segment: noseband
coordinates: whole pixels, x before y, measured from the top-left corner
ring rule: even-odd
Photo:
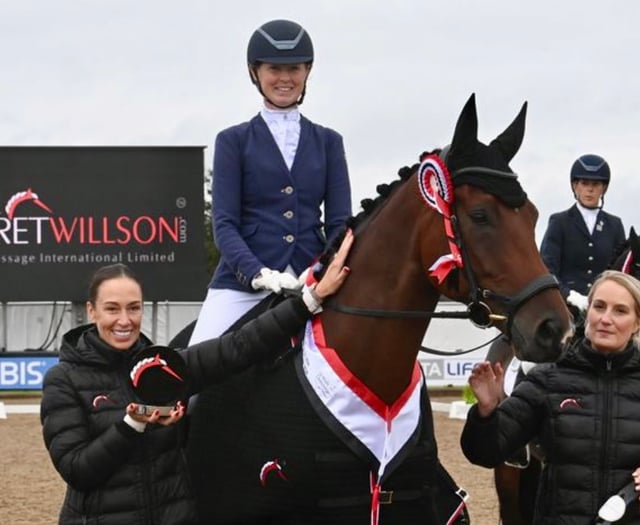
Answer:
[[[555,276],[549,273],[537,277],[530,282],[513,296],[499,294],[489,289],[478,286],[468,255],[463,243],[458,224],[457,216],[452,214],[451,219],[454,241],[458,247],[462,258],[464,271],[471,290],[470,295],[470,302],[468,306],[469,318],[474,325],[483,328],[491,326],[494,321],[507,321],[506,333],[510,338],[513,320],[519,308],[532,298],[545,290],[554,288],[559,289],[559,284]],[[484,167],[466,167],[453,172],[452,179],[462,174],[469,173],[480,174],[510,180],[517,180],[517,174]],[[485,300],[493,300],[505,304],[506,316],[493,313]]]
[[[470,287],[470,302],[467,307],[468,318],[476,327],[487,328],[493,325],[495,321],[507,321],[506,334],[510,337],[513,321],[518,310],[528,301],[540,293],[548,289],[559,288],[559,284],[555,276],[549,273],[536,277],[515,294],[511,296],[497,293],[490,289],[478,286],[468,255],[461,238],[457,224],[457,219],[454,214],[451,218],[456,241],[462,257],[464,272]],[[486,301],[492,300],[502,303],[505,307],[506,315],[494,314]]]
[[[556,278],[550,273],[536,277],[515,294],[511,296],[497,293],[490,289],[478,286],[476,277],[472,267],[460,233],[457,216],[453,212],[449,218],[451,225],[452,241],[458,249],[462,260],[462,268],[470,287],[470,301],[465,311],[426,311],[369,309],[343,305],[331,299],[325,303],[325,308],[347,314],[381,318],[431,318],[468,319],[476,326],[480,328],[489,328],[496,322],[506,321],[506,335],[510,337],[514,318],[519,309],[528,301],[543,291],[550,289],[559,289],[559,284]],[[516,180],[516,174],[483,167],[466,167],[453,172],[452,177],[464,173],[475,173]],[[505,306],[505,315],[494,313],[486,302],[489,300],[497,301]]]

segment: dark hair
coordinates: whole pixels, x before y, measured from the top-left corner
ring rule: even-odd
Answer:
[[[95,304],[99,288],[105,281],[117,278],[126,277],[136,282],[142,290],[142,285],[140,281],[131,269],[127,266],[121,263],[117,263],[110,265],[104,266],[97,269],[92,276],[89,282],[88,293],[88,299],[91,304]]]

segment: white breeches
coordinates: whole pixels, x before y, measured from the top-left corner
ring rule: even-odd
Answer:
[[[192,345],[219,336],[238,319],[263,299],[271,293],[267,290],[254,293],[228,289],[209,289],[198,316],[189,344]]]

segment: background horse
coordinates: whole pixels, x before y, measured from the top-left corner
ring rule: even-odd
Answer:
[[[541,467],[541,460],[534,447],[533,450],[522,450],[507,463],[502,464],[494,469],[494,478],[499,504],[500,520],[503,525],[532,525],[536,495]],[[610,264],[610,268],[622,271],[640,279],[640,240],[631,226],[629,238]],[[505,338],[499,338],[491,346],[487,354],[487,360],[501,363],[506,371],[509,367],[514,355],[512,347]],[[584,314],[579,313],[578,323],[584,323]]]
[[[416,356],[441,294],[469,305],[464,313],[477,323],[494,324],[510,335],[521,358],[534,361],[554,360],[559,343],[570,332],[570,317],[555,281],[542,262],[533,238],[537,213],[508,164],[520,146],[523,137],[526,103],[512,124],[488,146],[477,141],[477,115],[473,94],[460,114],[451,145],[438,155],[423,155],[419,164],[399,170],[401,180],[380,187],[377,200],[363,202],[363,212],[349,223],[357,236],[348,261],[352,275],[301,335],[301,350],[288,352],[271,367],[257,367],[201,394],[192,415],[187,450],[203,523],[354,524],[447,523],[449,516],[441,515],[444,499],[430,404]]]

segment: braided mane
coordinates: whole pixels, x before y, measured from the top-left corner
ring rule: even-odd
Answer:
[[[399,178],[389,183],[385,183],[379,184],[376,188],[378,196],[374,198],[366,198],[361,201],[360,205],[362,209],[357,215],[348,218],[342,231],[328,245],[318,259],[318,265],[313,271],[318,279],[322,276],[327,265],[341,244],[347,229],[351,229],[355,231],[368,219],[377,212],[398,187],[404,183],[415,173],[419,166],[419,162],[410,166],[401,167],[398,171]],[[430,153],[424,152],[420,158]],[[441,150],[435,150],[435,154]]]

